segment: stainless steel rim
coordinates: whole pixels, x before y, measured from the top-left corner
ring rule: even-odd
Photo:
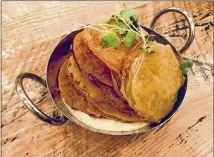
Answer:
[[[159,17],[160,17],[164,14],[170,12],[176,12],[184,16],[188,23],[189,27],[189,36],[187,40],[187,41],[183,47],[179,50],[178,51],[180,54],[188,49],[192,42],[193,42],[195,35],[195,29],[194,29],[195,27],[193,18],[189,15],[189,13],[184,10],[179,8],[171,7],[172,8],[167,8],[162,10],[157,13],[157,14],[153,19],[150,25],[150,27],[153,31],[155,23]]]
[[[29,97],[26,93],[23,86],[23,81],[25,78],[32,79],[36,81],[42,85],[42,86],[46,87],[46,83],[45,80],[38,76],[34,74],[30,73],[23,73],[19,75],[18,75],[16,79],[16,88],[17,92],[19,95],[21,100],[34,115],[41,120],[47,123],[54,125],[59,125],[64,124],[67,120],[68,119],[64,116],[60,117],[55,111],[52,116],[53,117],[50,117],[37,108],[36,106]]]

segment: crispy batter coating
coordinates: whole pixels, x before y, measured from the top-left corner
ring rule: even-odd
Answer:
[[[75,38],[74,39],[73,49],[74,51],[74,56],[77,64],[83,74],[88,77],[93,81],[98,82],[100,82],[111,87],[112,87],[111,73],[110,69],[106,66],[104,62],[103,62],[98,58],[94,55],[88,47],[83,38],[83,36],[82,32],[78,34],[77,34]]]
[[[130,106],[141,116],[149,121],[154,122],[158,122],[168,114],[172,109],[177,97],[177,93],[183,82],[183,78],[182,73],[179,67],[179,63],[174,53],[169,45],[164,45],[154,42],[150,42],[150,47],[156,53],[149,54],[148,52],[144,52],[133,60],[133,62],[129,68],[128,79],[125,85],[125,93],[128,98]]]
[[[133,48],[134,47],[128,48],[123,44],[120,44],[120,46],[116,48],[110,47],[103,47],[101,43],[102,32],[89,28],[85,28],[83,31],[83,36],[90,50],[101,60],[111,69],[117,73],[120,73],[122,69],[122,63],[123,63],[125,58],[130,54]],[[102,27],[96,26],[92,26],[99,29],[103,29]]]
[[[91,80],[86,77],[84,77],[78,68],[73,56],[69,57],[69,62],[67,66],[68,73],[70,80],[71,83],[75,85],[75,87],[79,89],[84,95],[88,101],[92,103],[103,113],[108,117],[116,119],[123,121],[130,122],[142,121],[142,120],[130,107],[127,103],[125,103],[119,99],[117,97],[114,92],[104,86],[101,86],[92,82]]]
[[[158,122],[168,114],[172,109],[177,97],[177,93],[183,82],[183,76],[179,67],[179,63],[170,45],[163,45],[154,41],[148,43],[149,46],[155,53],[148,53],[148,50],[139,50],[139,42],[136,41],[131,48],[127,48],[122,43],[118,48],[108,47],[103,47],[101,40],[102,32],[89,28],[85,28],[82,32],[76,35],[73,46],[74,54],[69,57],[61,67],[59,75],[59,84],[61,95],[67,104],[76,109],[86,113],[110,118],[125,122],[137,122],[141,121],[152,122]],[[98,26],[93,26],[99,29],[104,29]]]
[[[60,70],[58,78],[60,93],[65,102],[73,108],[77,110],[79,110],[88,114],[98,116],[96,117],[100,117],[102,115],[100,111],[93,105],[91,103],[87,102],[82,93],[71,83],[70,84],[69,78],[67,72],[67,66],[68,60],[66,60],[61,67]]]

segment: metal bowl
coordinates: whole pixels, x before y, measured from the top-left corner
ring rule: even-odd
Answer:
[[[178,96],[173,108],[171,112],[158,123],[143,123],[139,124],[135,123],[131,123],[127,124],[118,122],[111,120],[101,119],[88,117],[82,113],[77,114],[74,112],[81,112],[72,110],[68,105],[63,102],[58,85],[58,76],[59,70],[61,66],[65,59],[71,55],[72,51],[72,46],[74,37],[83,29],[79,29],[72,32],[66,36],[61,41],[56,47],[52,53],[47,64],[46,81],[40,77],[34,74],[30,73],[22,73],[16,77],[16,89],[23,103],[29,108],[31,112],[41,120],[50,124],[55,125],[60,125],[65,123],[68,119],[72,121],[78,125],[89,130],[100,133],[114,135],[124,135],[142,133],[161,126],[168,121],[174,115],[181,105],[186,93],[188,77],[186,75],[184,83],[178,92]],[[164,45],[169,44],[174,52],[179,62],[181,62],[183,58],[179,55],[188,48],[192,42],[194,38],[194,25],[193,20],[186,11],[178,8],[166,8],[168,9],[161,10],[154,18],[151,23],[150,28],[141,25],[142,29],[143,29],[149,33],[154,35],[153,40]],[[168,12],[176,12],[182,14],[188,22],[189,28],[189,37],[185,45],[181,50],[177,51],[172,44],[167,41],[164,37],[152,30],[155,23],[158,18],[162,15]],[[52,99],[54,104],[56,104],[63,114],[63,116],[58,116],[54,115],[51,117],[48,116],[41,111],[35,106],[26,93],[23,86],[23,78],[29,78],[34,80],[48,88],[49,94]],[[117,129],[112,129],[108,127],[114,125],[115,123]],[[99,123],[107,124],[97,127],[95,125]]]

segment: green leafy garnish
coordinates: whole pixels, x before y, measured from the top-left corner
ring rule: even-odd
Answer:
[[[129,38],[125,38],[123,41],[124,45],[129,48],[130,47],[132,46],[132,40]]]
[[[108,33],[104,33],[104,35],[102,37],[101,42],[102,40],[102,44],[103,46],[118,47],[120,44],[120,39],[115,32],[111,31],[106,32]]]
[[[136,30],[136,29],[135,28],[136,28],[139,26],[138,25],[136,16],[130,16],[130,21],[135,27],[133,29],[133,26],[131,26],[133,30],[134,29]]]
[[[147,44],[148,42],[153,40],[153,36],[155,36],[150,34],[145,37],[146,39]]]
[[[137,17],[134,9],[126,9],[128,10],[123,10],[120,12],[120,16],[128,22],[129,25],[130,23],[130,27],[135,30],[136,30],[136,29],[138,26],[137,21]]]
[[[152,54],[156,52],[150,48],[152,47],[146,46],[145,48],[149,54]]]
[[[107,22],[107,24],[114,25],[116,26],[118,21],[118,19],[117,18],[113,16],[114,17],[110,17],[112,18]]]
[[[122,10],[120,13],[120,15],[124,18],[130,18],[131,16],[135,17],[136,16],[135,11],[134,9],[128,9],[126,10]]]
[[[120,35],[121,34],[125,34],[126,32],[127,31],[123,29],[128,29],[128,27],[124,22],[120,21],[120,23],[119,21],[117,25],[121,28],[123,28],[119,30]]]
[[[129,48],[130,47],[133,45],[134,40],[136,40],[138,41],[142,39],[144,44],[143,48],[144,50],[147,45],[147,41],[151,41],[150,40],[151,37],[148,37],[148,40],[145,40],[144,34],[141,31],[139,27],[137,18],[136,13],[134,9],[125,9],[127,10],[123,10],[114,15],[112,15],[109,19],[107,18],[103,20],[99,21],[97,25],[105,29],[100,30],[100,32],[104,33],[101,39],[101,43],[103,46],[114,47],[119,47],[120,43],[122,42],[125,46]],[[150,49],[147,49],[148,53],[153,53],[155,52]],[[89,27],[95,30],[99,31],[97,28]],[[121,38],[123,38],[122,40],[121,42]]]
[[[126,9],[128,10],[123,10],[118,13],[118,14],[111,16],[112,17],[108,20],[101,21],[101,24],[99,24],[103,27],[107,26],[109,30],[110,31],[107,30],[103,35],[101,41],[103,46],[116,47],[117,47],[120,45],[121,41],[120,42],[121,37],[124,37],[122,41],[126,47],[131,47],[133,43],[134,40],[137,40],[141,35],[139,31],[137,21],[137,17],[134,9]]]
[[[149,49],[148,53],[152,54],[156,52],[155,51],[150,49]]]
[[[183,60],[180,64],[180,66],[179,66],[181,70],[183,75],[187,75],[187,74],[189,70],[193,65],[193,62],[190,60]]]
[[[129,48],[130,47],[131,47],[133,42],[136,38],[136,34],[131,31],[128,31],[125,38],[123,40],[124,45]]]

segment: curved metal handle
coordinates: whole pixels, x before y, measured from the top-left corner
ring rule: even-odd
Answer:
[[[153,29],[154,29],[154,25],[158,18],[164,14],[170,12],[175,12],[179,13],[183,15],[187,21],[189,26],[189,36],[187,41],[185,45],[179,50],[177,51],[180,53],[181,53],[188,49],[192,42],[194,38],[195,34],[195,28],[193,19],[185,10],[178,8],[170,7],[172,8],[167,8],[162,10],[157,13],[157,14],[153,19],[150,25],[150,28]]]
[[[55,111],[52,117],[47,116],[47,115],[38,109],[30,99],[26,93],[23,86],[23,79],[26,78],[32,79],[36,81],[45,87],[47,87],[46,85],[46,81],[40,77],[34,74],[30,73],[21,73],[21,74],[17,76],[16,81],[16,88],[17,92],[19,95],[21,100],[35,116],[41,120],[52,125],[59,125],[64,124],[68,119],[63,115],[61,118]]]

